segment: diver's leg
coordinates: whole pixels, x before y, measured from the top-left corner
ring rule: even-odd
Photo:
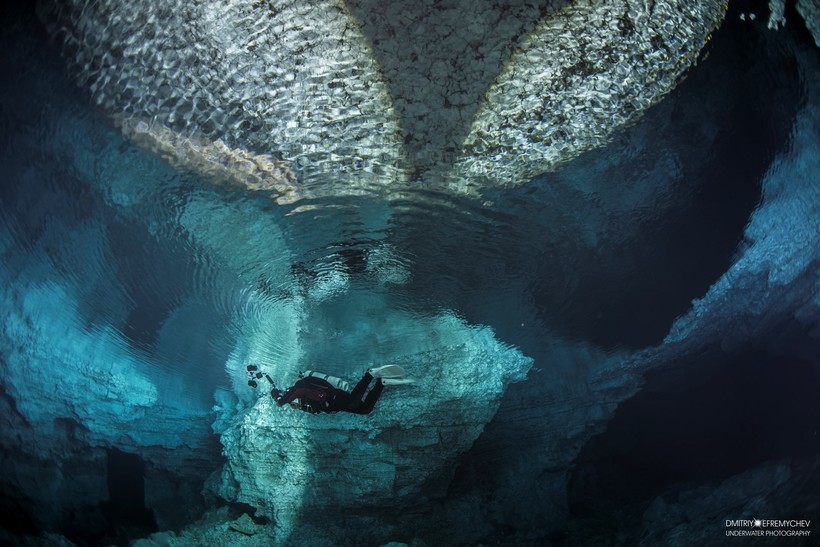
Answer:
[[[355,387],[351,393],[351,398],[354,403],[355,404],[361,401],[362,398],[366,389],[373,377],[369,372],[366,372],[362,378]]]
[[[375,385],[368,394],[363,403],[357,406],[352,412],[359,414],[369,414],[373,409],[383,390],[384,386],[381,379],[377,379]]]

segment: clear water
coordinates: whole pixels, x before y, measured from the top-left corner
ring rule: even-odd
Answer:
[[[53,337],[83,334],[110,342],[93,354],[97,362],[128,358],[159,386],[159,399],[204,414],[212,408],[214,391],[237,383],[224,363],[238,356],[291,375],[299,365],[346,377],[382,360],[397,348],[411,346],[426,335],[390,323],[395,310],[426,318],[447,309],[471,323],[490,325],[499,339],[536,359],[536,368],[572,368],[573,363],[553,361],[555,337],[611,353],[659,345],[674,321],[726,270],[738,250],[749,216],[760,201],[760,182],[775,155],[789,149],[794,116],[807,97],[786,35],[750,32],[733,18],[713,39],[708,56],[674,92],[633,126],[618,131],[607,146],[583,155],[558,173],[546,174],[514,190],[487,192],[478,199],[410,188],[401,199],[385,200],[377,196],[314,199],[280,207],[263,195],[218,188],[192,174],[176,172],[160,159],[127,143],[103,115],[93,109],[65,73],[61,60],[31,17],[5,24],[0,45],[0,167],[0,246],[5,302],[16,306],[30,288],[55,304],[38,308],[42,323],[54,325]],[[278,335],[294,325],[270,323],[270,317],[288,317],[282,310],[291,310],[305,349],[296,363],[291,338]],[[520,408],[508,401],[497,419],[505,434],[524,437],[529,424],[504,424]],[[480,443],[470,457],[492,485],[493,452]],[[243,353],[250,339],[265,352]],[[59,382],[60,370],[30,372],[50,375]]]

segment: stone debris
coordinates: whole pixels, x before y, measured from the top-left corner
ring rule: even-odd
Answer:
[[[269,524],[256,524],[246,513],[233,521],[226,506],[215,510],[206,512],[201,519],[176,532],[157,532],[147,538],[130,542],[133,547],[181,547],[204,546],[219,546],[268,547],[279,544],[275,541],[273,534],[273,527]]]
[[[229,528],[234,531],[238,532],[247,536],[252,536],[256,534],[256,525],[250,517],[245,512],[238,518],[229,524]]]
[[[148,538],[138,539],[130,543],[130,547],[171,547],[184,544],[173,532],[157,532],[150,535]]]
[[[149,537],[153,542],[157,544],[161,547],[170,547],[172,546],[175,535],[173,532],[156,532]]]

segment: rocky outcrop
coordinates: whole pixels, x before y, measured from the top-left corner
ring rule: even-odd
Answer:
[[[107,2],[40,3],[40,12],[50,31],[63,38],[69,65],[83,88],[90,91],[95,102],[111,115],[136,117],[209,143],[224,142],[229,148],[246,150],[248,155],[269,154],[285,162],[307,188],[319,180],[342,188],[364,183],[377,175],[393,179],[402,161],[401,138],[385,85],[366,40],[342,1],[300,2],[290,0],[253,3],[238,1],[198,5],[174,0],[151,4]]]
[[[808,508],[804,505],[797,511],[791,505],[794,498],[793,483],[804,479],[800,465],[786,460],[765,464],[729,478],[716,485],[705,485],[680,492],[673,496],[656,498],[644,513],[641,545],[654,545],[685,546],[695,544],[716,545],[735,540],[753,540],[756,545],[781,545],[785,540],[795,545],[808,545],[812,543],[810,521],[802,518]],[[788,520],[786,526],[774,521]]]
[[[482,445],[517,446],[524,438],[532,443],[534,458],[516,458],[519,449],[502,452],[498,460],[503,462],[492,498],[475,502],[474,513],[523,530],[566,526],[568,519],[568,490],[566,469],[576,465],[575,458],[591,437],[605,430],[616,406],[639,392],[644,376],[652,371],[687,366],[704,354],[717,355],[718,363],[743,348],[759,348],[776,353],[800,355],[801,347],[790,347],[789,330],[796,338],[807,337],[808,352],[815,347],[820,331],[820,234],[820,187],[815,183],[820,161],[815,151],[820,117],[817,100],[820,83],[812,50],[799,54],[811,98],[795,118],[790,147],[775,158],[762,181],[763,200],[752,215],[733,263],[704,296],[693,301],[691,310],[679,318],[661,344],[640,351],[605,354],[591,347],[559,345],[549,354],[555,363],[563,363],[577,375],[572,377],[547,370],[531,374],[529,381],[512,387],[519,402],[501,410]],[[757,484],[778,485],[784,476],[773,480],[766,469],[749,473],[750,489]],[[539,477],[528,495],[521,495],[520,477]],[[607,541],[627,525],[610,521]],[[463,528],[479,530],[486,521],[481,517]],[[578,544],[589,544],[593,541],[586,530],[579,534]],[[517,432],[506,430],[520,423],[534,424]],[[665,543],[665,531],[647,545]],[[786,489],[804,487],[803,476]],[[466,500],[452,501],[455,507],[468,504]],[[682,535],[687,517],[680,517]],[[698,543],[697,534],[691,540],[680,544]],[[727,513],[733,502],[725,497]],[[725,536],[711,537],[717,545]],[[462,465],[475,474],[469,461]],[[779,342],[773,333],[785,333]],[[810,511],[811,504],[803,504],[803,511]],[[480,532],[470,541],[478,541],[482,537]],[[716,485],[704,485],[711,492]],[[715,499],[724,497],[717,491]]]
[[[188,138],[159,124],[131,117],[115,116],[116,123],[121,129],[126,138],[163,158],[180,171],[192,171],[214,182],[244,188],[253,191],[262,191],[270,193],[271,197],[281,204],[290,203],[299,199],[301,193],[294,174],[288,169],[288,164],[278,161],[267,155],[254,155],[241,150],[230,148],[222,140],[211,141],[195,138]]]
[[[814,38],[815,43],[820,48],[820,4],[815,0],[797,0],[795,4],[797,11],[803,19],[807,28]],[[776,30],[787,25],[786,10],[786,4],[785,0],[769,0],[769,11],[768,28]]]
[[[580,154],[605,142],[614,129],[630,121],[674,87],[724,17],[725,0],[635,2],[552,1],[503,7],[491,3],[381,5],[364,0],[350,5],[365,20],[361,23],[341,0],[301,3],[286,0],[264,3],[231,2],[196,6],[176,0],[166,0],[151,7],[110,1],[91,4],[78,0],[65,4],[41,2],[41,15],[51,32],[62,39],[68,61],[79,82],[108,113],[150,120],[148,127],[164,127],[212,143],[223,142],[240,157],[244,150],[269,153],[300,181],[295,195],[311,196],[359,194],[364,191],[400,191],[409,181],[465,193],[489,186],[515,186]]]
[[[575,2],[540,23],[514,54],[491,86],[464,142],[464,152],[456,162],[452,176],[457,180],[480,181],[479,185],[510,186],[520,184],[543,172],[555,169],[581,152],[602,145],[614,129],[635,119],[637,115],[672,90],[687,68],[696,62],[701,50],[722,20],[726,2],[623,2]]]
[[[814,37],[815,44],[820,48],[820,4],[815,0],[798,0],[796,4],[797,10],[803,18],[808,29]]]
[[[767,27],[776,30],[786,24],[785,9],[785,0],[769,0],[769,8],[770,12]]]
[[[414,511],[446,492],[457,458],[470,447],[494,414],[508,383],[523,379],[532,361],[518,352],[499,343],[488,328],[470,327],[452,315],[443,315],[432,320],[405,318],[406,332],[427,332],[416,344],[427,349],[408,356],[398,349],[389,361],[403,366],[417,381],[411,385],[387,386],[373,414],[366,416],[347,414],[315,415],[278,407],[265,392],[252,406],[217,424],[228,461],[223,470],[218,488],[221,497],[256,507],[257,515],[271,518],[276,529],[276,544],[307,543],[314,545],[389,541],[392,530],[386,517],[402,511]],[[342,512],[350,525],[343,531],[331,531],[325,521],[327,511]]]
[[[67,510],[83,511],[108,500],[107,475],[107,449],[114,447],[136,454],[149,463],[148,478],[155,477],[164,487],[154,490],[148,506],[159,510],[180,495],[179,489],[194,493],[190,506],[196,508],[197,483],[201,483],[209,471],[216,453],[215,439],[209,431],[210,413],[174,406],[160,400],[156,385],[143,373],[133,357],[122,350],[123,342],[113,331],[77,332],[73,303],[65,288],[55,284],[39,286],[4,285],[3,302],[19,305],[4,310],[0,349],[5,360],[0,375],[6,405],[2,441],[7,479],[13,482],[12,488],[31,501],[30,513],[37,516],[39,526],[48,529],[67,525]],[[169,510],[169,518],[159,517],[165,526],[178,525],[185,517]],[[161,477],[167,473],[174,475],[173,486]],[[60,306],[60,314],[50,313],[55,303]]]
[[[433,538],[458,522],[460,535],[451,542],[479,541],[488,530],[516,525],[542,535],[559,527],[566,508],[566,470],[585,441],[604,426],[614,407],[637,390],[643,373],[709,347],[730,350],[757,338],[785,318],[817,333],[818,191],[815,181],[818,114],[813,104],[801,113],[789,151],[777,158],[764,185],[764,200],[751,221],[734,265],[673,329],[662,346],[635,353],[609,353],[555,339],[555,366],[522,383],[507,418],[517,420],[530,445],[503,445],[509,458],[497,459],[503,484],[478,492],[445,493],[458,463],[495,414],[505,390],[529,371],[531,360],[499,342],[489,328],[473,326],[448,313],[430,317],[393,309],[372,315],[355,308],[364,325],[378,323],[380,333],[366,332],[367,348],[376,347],[418,379],[415,385],[388,387],[373,416],[312,416],[274,407],[266,393],[258,397],[240,380],[245,362],[269,357],[277,383],[290,381],[303,355],[322,343],[322,333],[307,337],[316,303],[344,294],[351,282],[345,275],[327,276],[311,286],[304,297],[279,298],[276,284],[288,273],[292,259],[275,218],[243,203],[224,204],[198,189],[150,193],[147,183],[166,184],[170,177],[156,176],[141,187],[121,173],[133,163],[99,160],[87,139],[77,139],[76,149],[59,149],[56,156],[75,159],[74,169],[89,180],[104,179],[98,188],[117,220],[138,218],[151,237],[162,241],[162,216],[149,212],[159,196],[174,200],[172,226],[197,258],[217,263],[218,282],[193,276],[199,290],[218,287],[218,305],[248,313],[225,329],[241,335],[226,365],[234,385],[217,393],[216,424],[228,462],[210,481],[211,490],[227,501],[243,503],[259,522],[224,512],[193,525],[185,534],[152,536],[156,544],[193,543],[370,543],[418,534]],[[163,394],[164,378],[111,323],[125,323],[120,303],[129,295],[106,290],[106,322],[96,323],[79,311],[103,269],[101,256],[114,247],[100,220],[84,218],[75,225],[60,224],[52,215],[20,245],[35,249],[33,256],[12,248],[19,234],[3,233],[3,287],[2,384],[8,396],[0,397],[4,447],[25,447],[24,452],[4,451],[4,462],[36,496],[41,508],[54,492],[64,499],[82,492],[84,504],[101,501],[104,449],[113,446],[136,451],[162,469],[146,471],[148,505],[167,508],[178,495],[192,490],[167,486],[168,475],[200,470],[217,457],[207,444],[211,411],[180,406]],[[174,301],[159,317],[170,326],[191,323],[203,309],[194,303]],[[172,354],[175,329],[159,329],[157,347]],[[532,503],[544,503],[555,509],[555,519],[537,522]],[[671,538],[649,512],[647,537]],[[379,334],[389,327],[406,335],[399,347]],[[195,141],[198,154],[210,154],[215,140]],[[176,135],[160,134],[164,142],[180,143]],[[65,210],[60,204],[42,207],[48,213]],[[37,470],[41,462],[57,462],[47,471]],[[393,280],[405,280],[410,274],[399,270]],[[694,512],[680,507],[681,521]],[[81,134],[74,119],[70,136]],[[516,438],[497,435],[488,442]]]

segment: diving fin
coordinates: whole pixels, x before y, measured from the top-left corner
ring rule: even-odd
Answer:
[[[369,369],[368,371],[374,378],[400,378],[406,376],[406,371],[401,366],[390,364],[385,366]]]
[[[415,383],[415,380],[410,378],[382,378],[381,380],[383,385],[403,385]]]

